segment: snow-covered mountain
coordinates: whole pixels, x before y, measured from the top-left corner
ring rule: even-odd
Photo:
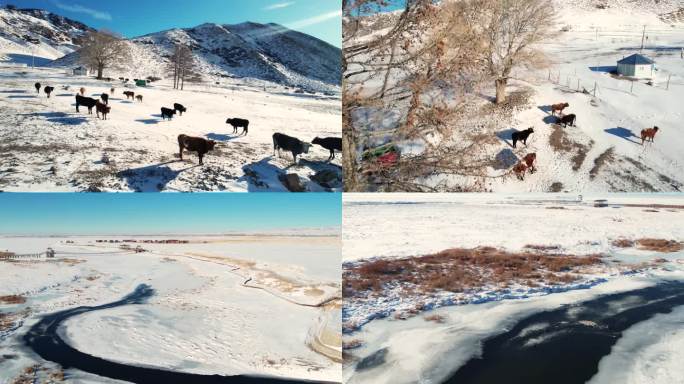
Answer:
[[[41,9],[26,9],[0,8],[0,61],[5,61],[1,58],[11,54],[16,56],[33,54],[44,59],[55,59],[79,49],[80,38],[88,31],[93,29],[82,23]]]
[[[133,62],[126,65],[119,71],[111,71],[108,76],[120,76],[143,77],[152,76],[165,77],[165,67],[176,43],[183,42],[191,46],[198,62],[200,73],[205,80],[212,81],[222,78],[248,78],[316,91],[338,91],[341,81],[341,50],[312,36],[285,28],[277,24],[262,24],[246,22],[234,25],[223,25],[208,23],[191,28],[176,28],[129,39],[132,51]],[[79,39],[91,28],[82,23],[39,9],[0,8],[0,61],[31,62],[33,55],[39,58],[35,65],[64,66],[73,66],[78,60]]]
[[[174,44],[181,42],[190,45],[199,62],[203,74],[224,77],[250,77],[303,88],[315,89],[325,85],[338,86],[341,82],[341,50],[314,37],[272,23],[264,24],[246,22],[234,25],[223,25],[208,23],[192,28],[168,30],[135,38],[130,41],[153,52],[155,56],[165,59],[171,55]]]

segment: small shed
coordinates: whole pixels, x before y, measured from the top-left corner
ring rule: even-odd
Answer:
[[[73,75],[82,76],[86,76],[90,73],[89,72],[87,68],[82,66],[79,66],[73,69]]]
[[[638,78],[653,78],[655,67],[654,61],[653,61],[647,57],[640,54],[634,54],[617,61],[617,71],[619,75],[628,76]]]
[[[147,84],[146,80],[139,79],[135,81],[136,86],[140,86],[145,87]]]

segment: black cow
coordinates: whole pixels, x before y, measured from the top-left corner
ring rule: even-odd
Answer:
[[[216,142],[212,140],[207,140],[203,138],[197,137],[193,137],[182,134],[178,136],[179,152],[180,159],[183,160],[183,150],[186,149],[189,151],[194,151],[198,153],[199,159],[199,164],[203,166],[203,156],[210,151],[214,149]]]
[[[134,99],[135,93],[131,91],[124,91],[123,94],[126,95],[128,101],[129,97],[130,99]]]
[[[106,93],[102,93],[100,97],[101,97],[101,98],[104,102],[107,106],[108,105],[108,101],[109,95]]]
[[[174,110],[179,112],[180,116],[182,116],[183,112],[186,112],[187,110],[183,105],[176,103],[174,103]]]
[[[54,87],[49,86],[45,86],[44,91],[47,95],[48,99],[50,96],[50,95],[54,89]]]
[[[77,94],[76,97],[76,108],[77,112],[81,112],[79,110],[79,106],[84,106],[88,108],[89,112],[89,114],[92,114],[92,108],[96,106],[97,102],[98,101],[94,99],[89,97],[85,97]]]
[[[233,133],[236,134],[238,129],[239,128],[243,128],[242,134],[247,135],[248,131],[249,121],[245,119],[237,118],[227,118],[226,123],[231,125],[233,128]]]
[[[575,126],[576,116],[575,114],[567,114],[569,115],[565,115],[558,119],[558,123],[561,125],[565,126],[569,125],[571,126]]]
[[[277,149],[280,155],[280,148],[291,152],[295,163],[297,162],[296,159],[297,155],[304,153],[308,153],[311,144],[303,142],[296,138],[280,133],[273,133],[274,152],[274,156]]]
[[[173,119],[172,118],[176,111],[173,109],[162,107],[161,110],[161,116],[163,120],[166,118],[171,119]]]
[[[532,127],[522,131],[517,131],[512,133],[512,144],[515,149],[517,141],[521,141],[526,147],[526,141],[531,133],[535,132],[534,131]]]
[[[40,92],[41,84],[40,82],[36,82],[34,86],[35,86],[37,93],[39,93]]]
[[[317,144],[330,151],[330,155],[328,161],[329,161],[335,158],[335,150],[342,151],[342,138],[330,137],[323,138],[315,137],[311,144]]]

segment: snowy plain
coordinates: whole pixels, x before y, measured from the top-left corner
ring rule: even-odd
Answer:
[[[511,328],[519,321],[530,315],[603,296],[653,286],[663,282],[684,280],[684,252],[663,253],[615,246],[613,240],[651,237],[683,241],[684,237],[682,226],[684,197],[676,194],[657,195],[641,194],[600,195],[542,194],[481,195],[475,194],[440,195],[412,194],[350,194],[343,196],[343,268],[368,260],[425,255],[451,248],[495,247],[518,252],[528,244],[560,246],[560,253],[580,255],[600,253],[607,256],[605,269],[586,279],[592,284],[570,284],[546,290],[513,290],[508,293],[475,291],[461,294],[458,300],[437,300],[416,316],[398,320],[393,314],[441,296],[426,297],[419,294],[395,299],[391,294],[375,301],[345,299],[342,322],[359,324],[358,328],[345,327],[344,342],[351,347],[345,350],[344,381],[351,383],[375,382],[380,383],[441,383],[471,359],[481,355],[483,341]],[[673,376],[682,377],[675,365],[683,346],[676,326],[683,321],[680,308],[670,314],[656,316],[627,330],[608,356],[601,361],[599,372],[591,382],[670,383]],[[627,271],[612,266],[646,263],[657,258],[663,259],[659,264]],[[440,318],[440,322],[426,321],[428,315]],[[630,308],[630,303],[625,302],[616,312]],[[367,363],[371,356],[379,356],[376,363]],[[645,337],[642,329],[652,330]],[[369,365],[360,370],[359,362]]]
[[[162,80],[145,87],[125,88],[119,80],[99,81],[88,77],[67,75],[64,68],[27,68],[2,66],[0,70],[0,134],[6,139],[0,148],[0,189],[10,191],[288,191],[279,177],[291,172],[299,175],[301,185],[308,191],[341,191],[341,169],[338,158],[328,163],[329,151],[316,145],[295,164],[289,151],[274,155],[272,135],[278,131],[310,143],[316,137],[340,136],[341,127],[341,106],[339,97],[319,94],[297,94],[291,89],[268,82],[228,79],[220,85],[186,84],[185,90],[173,90],[171,80]],[[205,156],[204,166],[199,166],[196,152],[185,152],[183,162],[178,159],[178,134],[203,137],[217,142],[216,149]],[[101,93],[109,93],[111,113],[102,121],[82,107],[76,112],[75,95],[81,87],[86,88],[86,96],[99,99]],[[224,121],[232,116],[250,120],[249,134],[243,136]],[[187,112],[165,121],[160,116],[161,107],[173,108],[175,102],[187,107]],[[36,82],[56,88],[50,99],[41,91],[38,95],[33,86]],[[143,96],[142,102],[125,98],[123,91],[132,91]],[[316,182],[311,178],[320,171],[328,176]]]
[[[152,287],[156,293],[145,303],[90,312],[67,320],[58,331],[70,345],[84,353],[122,363],[191,373],[231,375],[241,374],[263,375],[321,381],[340,381],[340,300],[339,274],[329,267],[339,265],[339,236],[318,234],[310,236],[256,234],[251,236],[173,236],[169,238],[190,240],[190,244],[139,244],[149,252],[137,253],[121,249],[118,244],[97,243],[95,239],[160,239],[136,236],[116,237],[96,237],[0,238],[0,250],[21,253],[43,252],[49,245],[57,252],[56,259],[0,261],[0,296],[19,295],[26,299],[25,304],[0,303],[0,311],[10,324],[0,330],[0,349],[7,352],[0,361],[0,381],[16,379],[29,366],[38,365],[54,372],[61,370],[55,364],[41,360],[24,345],[22,335],[44,315],[69,308],[98,305],[118,300],[143,283]],[[77,370],[66,370],[66,379],[75,382],[88,382],[88,376]],[[282,253],[293,257],[294,263],[288,263],[285,256],[276,257],[272,248],[281,243]],[[257,250],[262,244],[267,244],[263,257]],[[93,382],[104,380],[96,377]]]
[[[517,68],[511,76],[507,93],[529,94],[523,105],[517,106],[510,115],[490,109],[494,90],[492,84],[483,84],[474,90],[473,108],[478,112],[471,117],[454,122],[456,141],[466,132],[486,135],[496,140],[481,147],[492,160],[492,165],[486,167],[484,180],[466,176],[430,174],[415,181],[437,188],[474,188],[503,193],[524,192],[679,192],[684,185],[682,147],[684,143],[679,131],[682,117],[681,100],[684,96],[684,59],[680,56],[684,42],[684,23],[661,16],[679,9],[681,2],[644,0],[600,2],[583,0],[574,2],[555,1],[557,36],[536,47],[547,55],[549,67]],[[390,109],[360,108],[353,113],[363,140],[358,147],[395,141],[407,156],[422,153],[424,142],[393,137],[393,132],[405,119],[406,104],[398,103]],[[656,71],[652,79],[632,80],[611,75],[618,60],[635,53],[641,53],[654,60]],[[536,173],[526,175],[524,182],[508,175],[515,164],[528,153],[537,153]],[[551,114],[550,105],[567,101],[570,105],[563,113],[577,115],[576,126],[560,128]],[[440,88],[430,92],[426,99],[442,100],[449,106],[464,89]],[[383,75],[367,79],[357,76],[354,80],[363,82],[354,91],[366,93],[379,89]],[[511,133],[529,128],[535,129],[526,146],[511,147]],[[389,84],[406,88],[401,82],[412,79],[410,67],[393,71]],[[654,142],[641,145],[640,131],[655,126],[660,127]],[[373,15],[367,23],[377,22],[381,26],[359,39],[369,39],[381,32],[382,21],[388,14]],[[454,138],[435,135],[428,140],[448,142]],[[641,40],[644,29],[646,40],[642,51]],[[350,74],[359,68],[349,68]]]

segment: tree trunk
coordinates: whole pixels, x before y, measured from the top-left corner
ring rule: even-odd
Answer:
[[[356,164],[356,142],[354,129],[352,124],[352,120],[350,115],[351,109],[348,105],[343,111],[343,118],[342,137],[343,141],[342,152],[343,161],[342,161],[344,176],[344,192],[355,192],[360,190],[358,183]]]
[[[496,92],[496,103],[499,104],[506,102],[506,88],[508,79],[506,78],[500,78],[495,80]]]
[[[104,66],[103,64],[98,64],[97,73],[98,71],[97,79],[102,79],[103,74]]]

